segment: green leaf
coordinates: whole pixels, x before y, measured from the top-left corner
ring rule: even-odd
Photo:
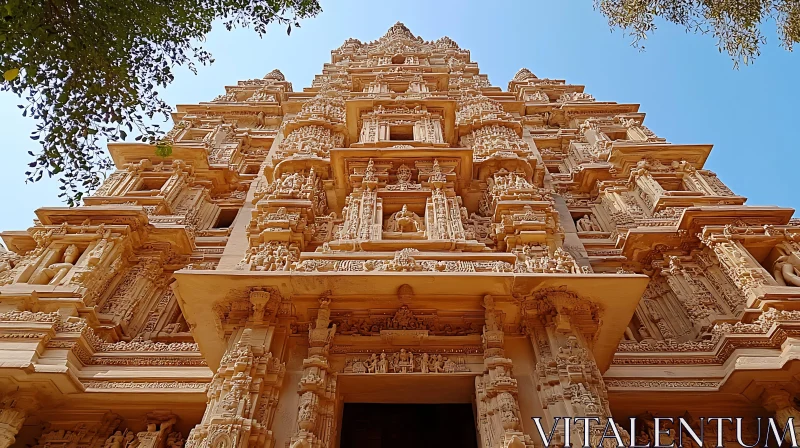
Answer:
[[[169,157],[172,153],[172,146],[168,144],[160,144],[156,146],[155,154],[160,157],[164,158]]]
[[[19,68],[14,68],[12,69],[6,70],[3,75],[4,79],[9,82],[12,81],[18,77],[19,73]]]

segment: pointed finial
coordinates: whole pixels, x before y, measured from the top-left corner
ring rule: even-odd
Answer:
[[[266,75],[265,74],[264,79],[273,79],[279,81],[285,81],[285,77],[280,70],[276,69],[274,69]]]
[[[514,79],[516,81],[524,81],[530,78],[534,78],[534,79],[538,78],[528,69],[526,68],[522,68],[515,74]]]
[[[403,23],[398,21],[392,27],[391,26],[384,37],[390,38],[395,37],[399,37],[411,39],[415,39],[415,37],[407,27]]]

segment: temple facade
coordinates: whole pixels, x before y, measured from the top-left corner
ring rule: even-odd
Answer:
[[[602,439],[604,422],[613,416],[621,436],[642,445],[659,441],[654,426],[645,424],[629,435],[628,418],[683,417],[699,426],[705,416],[794,419],[800,434],[800,226],[790,208],[750,206],[704,166],[712,145],[671,143],[646,127],[638,105],[596,100],[584,87],[521,69],[504,89],[492,85],[466,51],[448,37],[426,42],[399,22],[375,42],[350,39],[337,49],[310,86],[296,92],[280,71],[225,87],[225,92],[205,103],[177,106],[173,127],[161,143],[172,151],[162,158],[151,144],[115,143],[108,146],[117,169],[80,207],[40,207],[31,228],[1,233],[6,249],[0,256],[0,447],[67,448],[327,448],[425,446],[528,448],[544,446],[533,417],[540,417],[546,432],[563,418],[592,417],[601,423],[588,432],[593,447]],[[584,428],[556,425],[551,446],[584,443]],[[736,443],[736,427],[705,427],[705,440]],[[397,427],[403,408],[428,418],[415,426]],[[758,430],[750,427],[744,437],[751,444]]]

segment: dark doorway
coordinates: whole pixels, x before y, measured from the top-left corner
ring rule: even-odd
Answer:
[[[476,431],[471,404],[394,404],[346,403],[344,407],[340,448],[405,448],[409,447],[422,448],[446,446],[464,448],[477,448]]]
[[[389,127],[389,140],[394,141],[414,141],[414,136],[413,127],[409,125],[394,125]]]

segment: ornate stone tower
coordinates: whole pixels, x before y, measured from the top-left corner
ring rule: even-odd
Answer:
[[[241,81],[210,102],[178,106],[168,139],[173,154],[161,159],[150,145],[109,144],[117,170],[80,208],[40,208],[31,229],[1,233],[8,250],[0,258],[0,447],[100,448],[258,447],[326,448],[374,445],[347,440],[353,404],[466,404],[471,411],[465,443],[430,420],[428,431],[458,447],[529,448],[541,446],[532,417],[541,417],[548,429],[557,417],[607,417],[712,415],[797,417],[800,317],[800,231],[787,208],[749,206],[703,166],[712,146],[669,143],[646,128],[638,105],[597,101],[581,87],[520,70],[505,90],[492,86],[465,51],[448,37],[426,42],[398,23],[376,42],[345,41],[310,87],[298,93],[277,69],[261,79]],[[583,429],[577,424],[568,433],[557,425],[554,444],[583,439]],[[652,427],[633,436],[641,445],[656,439]],[[603,433],[590,432],[593,447]]]

